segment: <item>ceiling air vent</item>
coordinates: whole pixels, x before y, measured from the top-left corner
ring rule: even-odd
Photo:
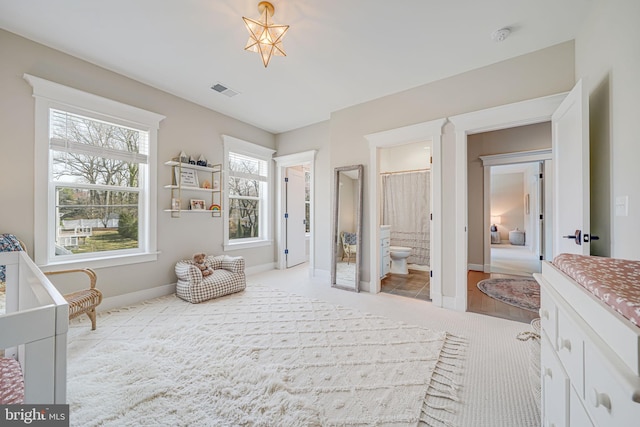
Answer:
[[[214,90],[229,97],[237,96],[240,93],[226,86],[220,83],[216,83],[210,88]]]

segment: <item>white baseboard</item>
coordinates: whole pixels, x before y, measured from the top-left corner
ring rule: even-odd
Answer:
[[[275,262],[270,262],[272,263],[268,263],[254,266],[248,267],[245,268],[245,274],[248,276],[276,269],[277,267],[277,263]]]
[[[463,312],[467,311],[467,307],[464,298],[460,297],[451,297],[443,296],[442,303],[443,303],[442,307],[451,310]]]
[[[438,307],[443,307],[443,297],[440,295],[432,295],[432,304]]]
[[[312,278],[320,280],[325,280],[328,282],[331,278],[331,274],[329,270],[319,269],[315,269],[310,273]]]
[[[468,270],[473,271],[478,271],[483,272],[484,270],[484,266],[480,264],[468,264]]]
[[[446,309],[452,310],[456,310],[456,298],[454,297],[442,296],[442,304],[441,306]]]
[[[370,282],[360,281],[359,287],[359,291],[362,292],[370,292],[372,287],[371,286]]]
[[[175,293],[176,287],[176,283],[160,286],[135,292],[104,298],[101,304],[98,306],[97,311],[102,312],[117,308],[133,305],[143,301]]]

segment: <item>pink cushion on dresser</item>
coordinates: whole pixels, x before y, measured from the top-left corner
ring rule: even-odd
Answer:
[[[11,404],[22,404],[24,401],[24,384],[22,372],[19,362],[11,358],[0,358],[0,404],[4,405]]]
[[[633,261],[620,259],[570,254],[560,254],[552,261],[558,268],[634,324],[640,327],[640,261]]]

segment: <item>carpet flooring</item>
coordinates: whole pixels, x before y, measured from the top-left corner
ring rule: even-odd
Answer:
[[[249,275],[247,279],[249,284],[260,285],[355,309],[359,311],[386,317],[393,320],[430,329],[445,331],[468,338],[463,371],[456,379],[460,383],[459,396],[460,402],[455,414],[451,414],[451,424],[460,427],[540,427],[540,415],[528,377],[530,366],[530,355],[528,343],[516,340],[519,333],[530,329],[530,324],[475,313],[443,309],[424,301],[384,293],[374,294],[366,292],[355,293],[332,288],[329,284],[328,266],[325,276],[319,264],[313,270],[309,264],[304,264],[285,270],[272,270]],[[122,319],[116,324],[103,322],[104,314],[99,314],[98,330],[91,332],[88,319],[84,316],[71,320],[69,336],[69,345],[92,348],[103,342],[128,336],[128,329],[141,327]]]
[[[111,330],[101,341],[84,340],[96,333],[72,327],[73,337],[69,346],[69,399],[72,425],[264,425],[387,425],[391,426],[452,425],[458,398],[456,379],[462,364],[465,340],[447,333],[433,331],[316,300],[260,286],[250,286],[244,292],[196,305],[189,304],[171,295],[133,306],[100,314],[98,331]]]

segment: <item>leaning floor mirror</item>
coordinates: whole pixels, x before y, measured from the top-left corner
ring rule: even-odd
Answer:
[[[334,211],[333,222],[331,280],[332,287],[359,292],[361,257],[362,225],[363,165],[355,165],[335,168],[334,181]]]

